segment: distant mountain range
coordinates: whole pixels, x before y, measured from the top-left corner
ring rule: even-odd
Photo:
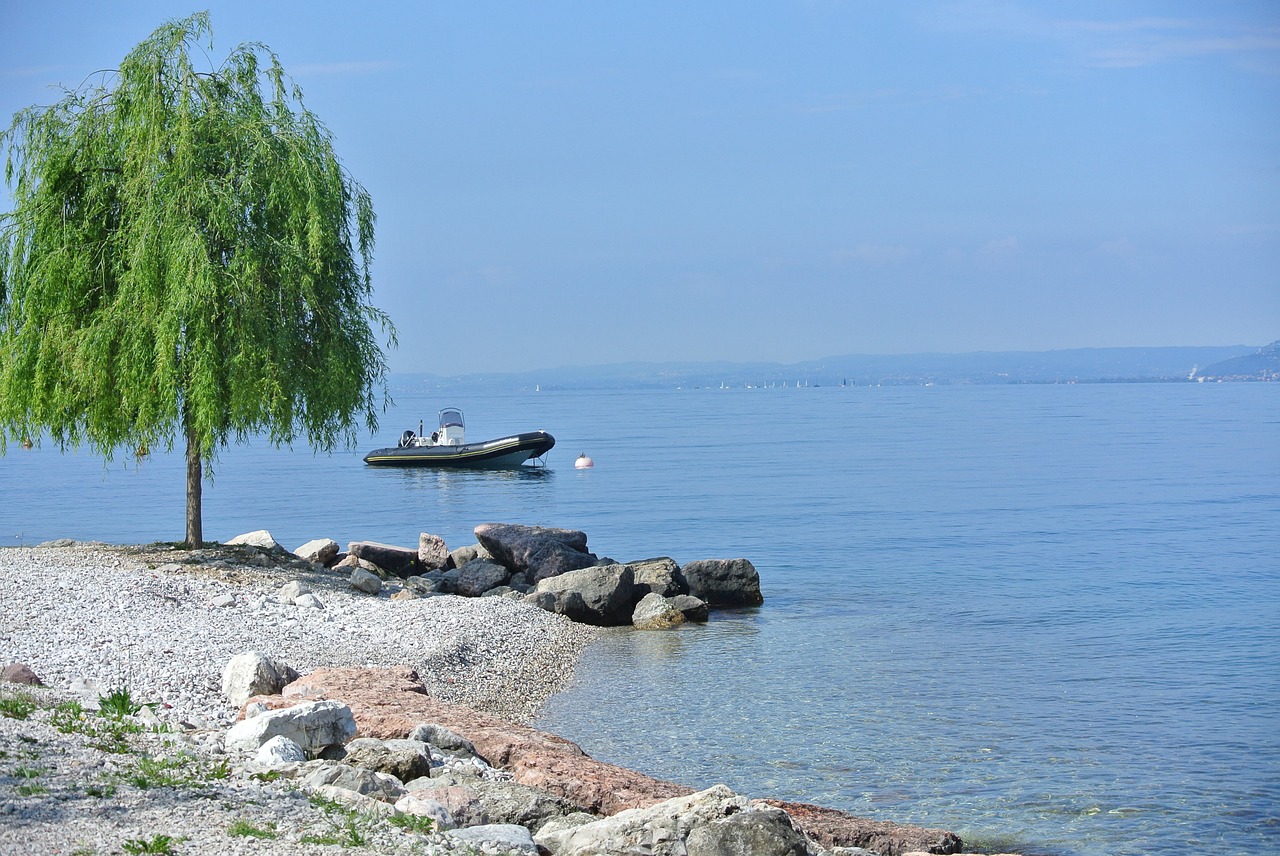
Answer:
[[[392,388],[419,390],[484,389],[494,390],[747,387],[874,385],[1164,382],[1200,380],[1280,380],[1279,342],[1261,348],[1250,346],[1073,349],[1037,352],[981,352],[956,354],[846,355],[792,364],[716,362],[637,362],[592,366],[571,366],[517,373],[476,374],[448,377],[423,373],[398,373],[391,377]]]
[[[1252,353],[1227,359],[1210,365],[1197,373],[1196,380],[1280,381],[1280,341],[1276,341]]]

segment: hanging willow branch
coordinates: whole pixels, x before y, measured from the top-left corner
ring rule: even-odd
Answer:
[[[354,443],[359,422],[374,431],[385,400],[386,363],[375,329],[393,346],[396,336],[387,316],[370,304],[375,215],[369,194],[340,166],[327,128],[308,110],[274,54],[260,44],[241,45],[215,70],[193,68],[191,49],[212,38],[207,12],[161,26],[96,85],[67,91],[55,105],[20,111],[0,140],[6,151],[5,176],[16,205],[0,222],[0,452],[6,439],[48,435],[63,448],[84,443],[109,459],[119,448],[173,448],[178,437],[207,469],[218,446],[264,432],[277,445],[300,437],[322,450]]]

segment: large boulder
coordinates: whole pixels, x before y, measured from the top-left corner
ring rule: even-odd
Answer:
[[[295,670],[263,653],[251,650],[236,655],[225,665],[222,676],[222,692],[232,705],[240,706],[250,697],[256,695],[268,695],[278,693],[286,685],[300,676]]]
[[[686,623],[685,615],[661,594],[649,591],[636,605],[633,611],[631,622],[637,629],[648,630],[668,629]]]
[[[323,565],[327,565],[336,559],[339,552],[339,546],[337,542],[331,539],[315,539],[300,546],[293,551],[296,556],[306,561]]]
[[[486,523],[476,526],[474,531],[478,541],[496,560],[515,573],[525,573],[533,583],[571,571],[589,567],[595,564],[597,556],[587,551],[587,536],[582,531],[542,527],[532,527],[515,524]]]
[[[546,609],[549,602],[552,611],[579,622],[601,626],[619,626],[631,623],[634,588],[633,572],[630,565],[615,565],[595,566],[567,572],[541,580],[526,600]]]
[[[710,606],[756,606],[763,603],[758,572],[748,559],[739,558],[703,560],[687,563],[681,570],[688,585],[688,593],[704,601]]]
[[[407,793],[402,783],[397,777],[344,763],[322,765],[304,776],[299,783],[301,789],[308,792],[315,792],[326,786],[352,791],[392,805]]]
[[[340,701],[324,700],[303,703],[284,709],[269,711],[237,723],[227,732],[224,743],[227,750],[255,753],[274,736],[285,736],[297,744],[312,758],[330,746],[341,746],[356,735],[356,724],[350,708]]]
[[[238,535],[225,542],[228,546],[250,546],[269,551],[283,551],[282,547],[274,540],[269,531],[264,529]]]
[[[488,824],[516,824],[536,833],[548,820],[575,813],[576,807],[567,801],[535,788],[512,781],[488,780],[481,778],[460,779],[449,775],[442,775],[435,778],[421,780],[409,788],[409,794],[420,799],[435,801],[446,807],[459,826],[472,826]]]
[[[538,856],[539,850],[531,833],[522,826],[507,824],[494,824],[456,829],[446,833],[447,838],[460,842],[468,848],[468,852],[497,852],[519,856]]]
[[[458,568],[456,587],[456,593],[463,596],[476,597],[491,589],[505,584],[511,573],[502,565],[488,560],[477,559]]]
[[[593,856],[604,853],[644,853],[656,856],[805,856],[809,851],[803,834],[792,827],[785,813],[771,807],[756,808],[744,797],[736,795],[722,784],[700,792],[675,798],[648,807],[625,810],[613,816],[568,828],[554,826],[535,835],[537,844],[560,856]]]
[[[705,601],[691,595],[677,595],[667,599],[672,606],[680,611],[688,622],[706,622],[708,618],[708,607]]]
[[[392,574],[402,577],[407,577],[420,572],[418,550],[368,541],[349,542],[348,555],[365,560]]]
[[[418,557],[420,568],[426,571],[445,568],[448,564],[450,554],[444,539],[439,536],[428,533],[420,533],[418,553]]]
[[[752,805],[750,809],[692,828],[685,842],[687,856],[809,856],[811,851],[803,833],[796,830],[787,814],[780,809]]]
[[[802,829],[814,841],[824,848],[855,847],[881,854],[925,853],[930,854],[961,854],[964,848],[962,840],[955,833],[936,828],[920,827],[857,817],[838,810],[808,804],[766,799],[758,802],[779,808],[786,812],[794,825]]]
[[[667,556],[627,563],[632,566],[636,588],[656,593],[666,598],[688,593],[688,587],[680,568],[675,561]]]
[[[359,737],[345,745],[346,754],[343,759],[346,764],[394,776],[402,782],[409,782],[418,778],[429,776],[432,767],[430,747],[422,741],[406,739],[381,740],[376,738]]]

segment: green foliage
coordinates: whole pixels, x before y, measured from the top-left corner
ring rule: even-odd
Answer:
[[[79,702],[70,701],[57,704],[50,715],[50,724],[61,733],[80,733],[90,738],[89,745],[104,751],[115,753],[129,752],[128,736],[144,732],[144,726],[132,720],[117,716],[101,716],[85,710]]]
[[[178,841],[168,835],[158,834],[150,838],[144,839],[129,839],[123,843],[122,848],[127,854],[173,854],[177,852],[176,847]]]
[[[20,693],[14,696],[0,699],[0,715],[12,719],[25,720],[37,707],[36,702],[28,695]]]
[[[128,688],[122,686],[111,691],[105,696],[99,696],[99,712],[105,716],[117,717],[134,716],[141,710],[141,704],[134,701]]]
[[[328,130],[307,108],[273,53],[260,44],[240,45],[217,67],[199,69],[194,61],[212,55],[212,33],[207,12],[162,26],[127,55],[118,68],[47,107],[24,108],[0,137],[15,210],[0,217],[0,452],[6,440],[49,435],[62,448],[85,443],[108,458],[121,448],[172,449],[176,439],[187,444],[189,460],[207,471],[218,447],[262,433],[278,445],[301,437],[322,450],[355,443],[358,422],[377,429],[376,388],[385,389],[386,363],[373,328],[396,340],[388,318],[369,303],[375,215],[369,194],[340,166]],[[199,477],[188,489],[189,514],[199,519]]]
[[[307,835],[301,838],[302,843],[309,843],[350,847],[362,847],[368,845],[375,823],[374,819],[366,816],[336,801],[313,793],[309,798],[310,803],[323,811],[328,827],[324,833]]]
[[[131,770],[122,773],[122,780],[140,789],[148,789],[158,787],[198,787],[212,781],[228,779],[230,772],[229,762],[225,759],[217,761],[204,760],[187,752],[180,752],[175,755],[165,757],[141,756],[136,759]]]
[[[233,822],[228,829],[228,835],[235,837],[249,837],[272,840],[278,838],[279,833],[275,830],[275,823],[269,823],[265,826],[260,827],[241,819]]]
[[[387,817],[389,823],[407,832],[422,834],[431,834],[435,828],[435,822],[431,817],[409,814],[400,814]]]

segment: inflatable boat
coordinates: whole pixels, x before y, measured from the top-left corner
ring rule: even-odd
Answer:
[[[463,412],[457,408],[447,408],[439,412],[439,428],[429,436],[423,436],[420,422],[418,434],[411,430],[404,431],[397,446],[374,450],[364,457],[364,463],[374,466],[475,468],[480,469],[516,469],[531,460],[536,464],[555,444],[554,438],[544,431],[527,432],[495,439],[471,443],[465,442],[465,427]]]

